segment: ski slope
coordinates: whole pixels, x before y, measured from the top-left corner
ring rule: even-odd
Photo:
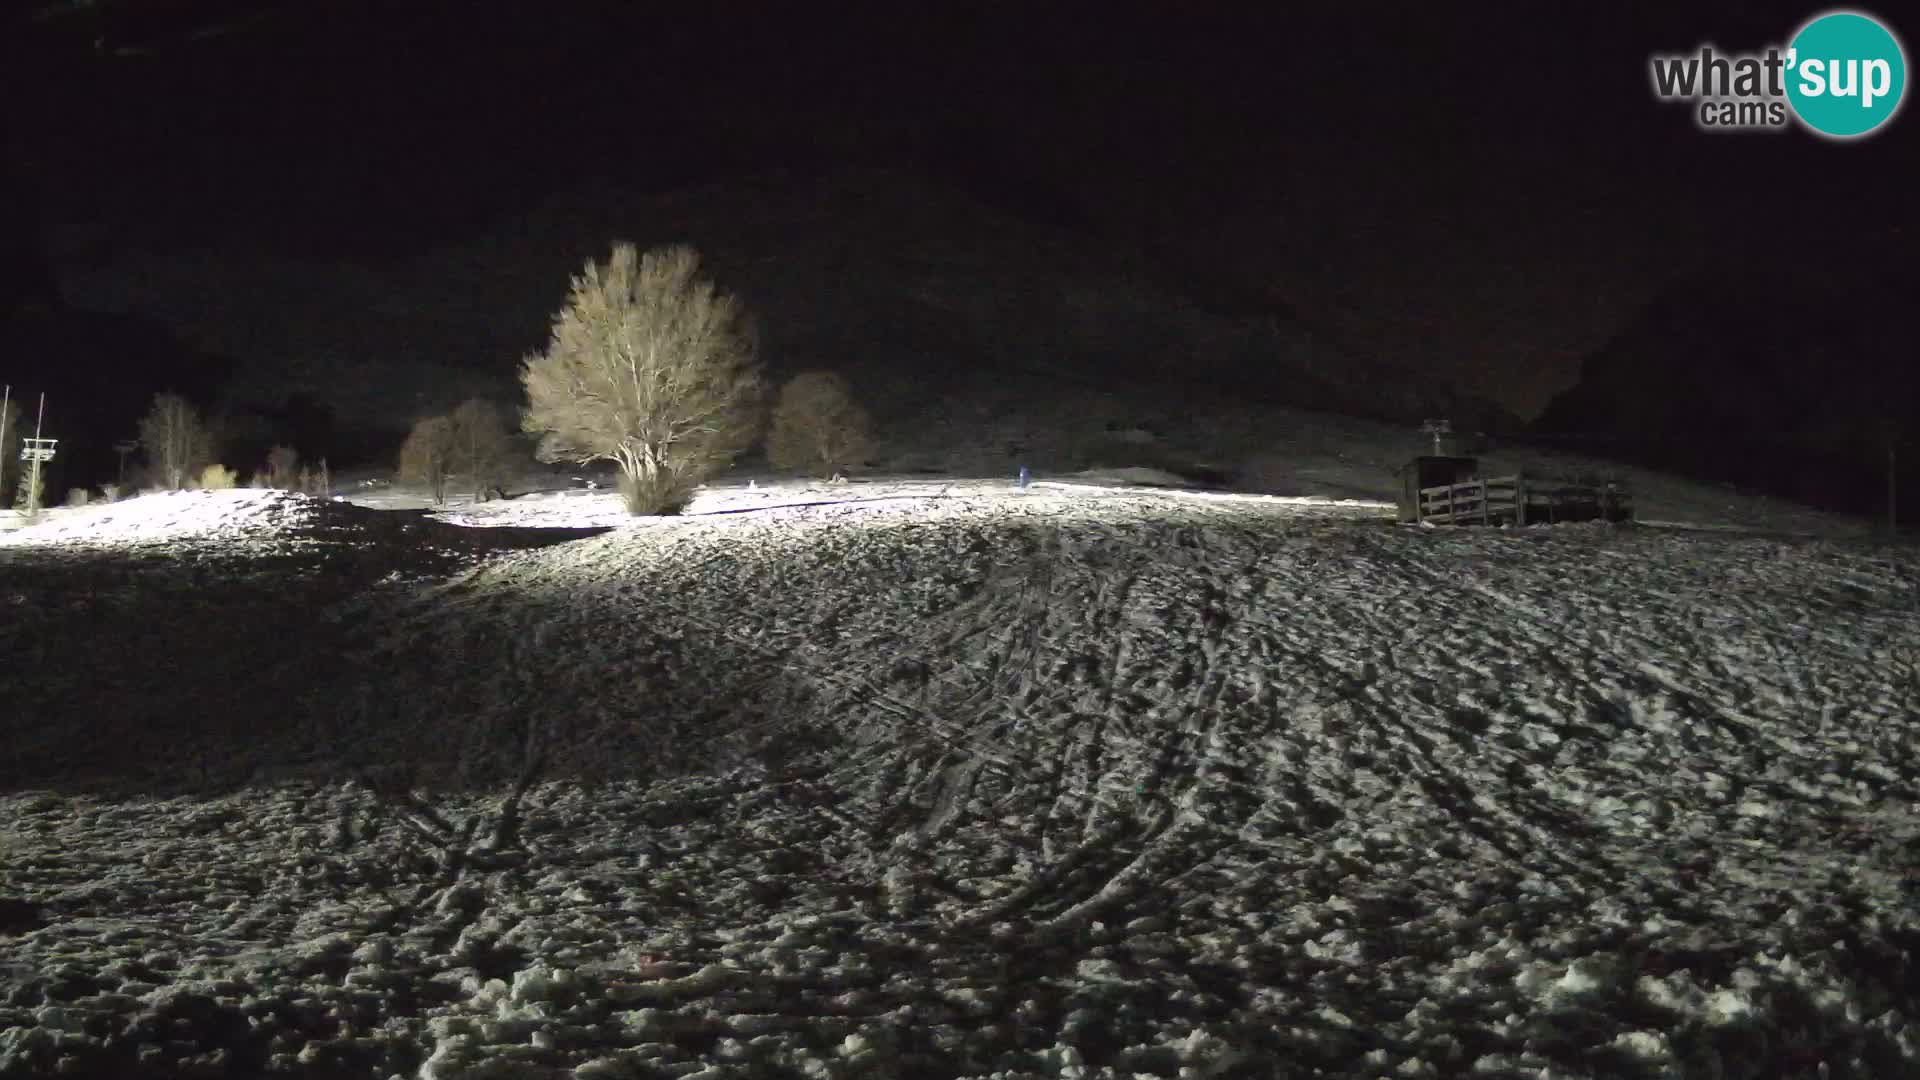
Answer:
[[[1915,986],[1920,567],[1910,549],[1845,538],[1701,528],[1578,526],[1452,530],[1402,526],[1377,502],[1186,494],[1106,483],[896,482],[709,490],[683,519],[627,519],[607,492],[560,493],[426,513],[260,492],[184,493],[74,510],[0,537],[0,630],[14,733],[0,793],[0,1076],[774,1077],[778,1076],[1889,1077],[1920,1073]]]

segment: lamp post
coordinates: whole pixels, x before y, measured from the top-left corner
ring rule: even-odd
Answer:
[[[38,416],[36,422],[36,435],[30,439],[23,439],[21,457],[31,465],[28,481],[28,495],[26,513],[30,518],[37,513],[39,506],[41,463],[54,459],[56,439],[41,438],[44,422],[45,398],[44,391],[40,396]]]

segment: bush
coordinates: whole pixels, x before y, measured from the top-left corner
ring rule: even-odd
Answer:
[[[699,483],[729,463],[755,439],[762,388],[754,329],[737,299],[698,275],[698,255],[687,247],[673,247],[640,255],[631,243],[619,243],[605,264],[591,262],[573,280],[568,302],[556,316],[547,350],[523,361],[521,376],[529,401],[522,429],[540,436],[539,460],[583,463],[607,459],[620,467],[627,509],[633,514],[668,513],[682,509]]]
[[[111,503],[118,502],[122,494],[122,488],[120,484],[114,483],[108,483],[100,485],[100,501]]]
[[[830,476],[864,459],[871,450],[871,420],[866,410],[853,400],[846,380],[833,372],[815,371],[798,374],[783,387],[774,410],[767,448],[769,463],[781,469],[805,469],[821,476]]]
[[[401,448],[398,467],[402,481],[426,484],[436,505],[444,502],[447,483],[452,469],[454,441],[453,423],[446,417],[429,417],[417,421]]]
[[[66,505],[70,507],[84,507],[90,504],[91,498],[89,490],[83,487],[73,487],[67,494]]]
[[[207,490],[227,490],[237,487],[237,475],[235,471],[219,463],[214,463],[204,467],[200,474],[199,481],[200,487]]]

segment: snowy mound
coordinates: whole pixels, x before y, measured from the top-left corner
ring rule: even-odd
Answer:
[[[342,588],[335,563],[138,561],[135,567],[0,561],[1,643],[22,701],[0,806],[6,1006],[0,1008],[0,1075],[761,1076],[1890,1077],[1920,1074],[1919,736],[1920,561],[1907,549],[1624,526],[1438,530],[1392,525],[1375,505],[1004,483],[717,495],[699,516],[581,535],[498,528],[378,532],[382,516],[314,541],[354,550],[360,587]],[[460,532],[497,537],[485,556],[392,582],[418,543]]]
[[[32,545],[67,544],[101,547],[154,544],[182,540],[237,539],[264,534],[314,530],[368,519],[366,511],[309,496],[270,490],[238,489],[219,491],[185,491],[149,494],[111,503],[47,510],[43,520],[0,536],[0,544]]]

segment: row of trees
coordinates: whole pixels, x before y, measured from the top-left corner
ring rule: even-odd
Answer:
[[[567,302],[555,318],[548,347],[523,361],[520,377],[528,399],[521,428],[539,439],[536,455],[546,462],[614,462],[628,509],[632,514],[677,513],[700,483],[728,465],[759,437],[763,419],[764,382],[756,327],[737,297],[700,276],[697,253],[679,245],[641,254],[631,243],[618,243],[605,263],[590,261],[574,279]],[[770,462],[780,468],[805,468],[828,474],[861,460],[870,449],[870,421],[841,377],[825,371],[799,374],[784,387],[774,408],[767,447]]]
[[[871,447],[871,420],[840,375],[819,371],[801,373],[784,386],[769,413],[755,325],[738,298],[700,275],[698,254],[683,245],[642,253],[629,243],[619,243],[605,262],[588,261],[554,322],[546,351],[525,358],[519,374],[528,399],[518,426],[539,439],[535,457],[548,462],[614,462],[628,509],[635,514],[678,512],[698,485],[728,465],[766,432],[767,459],[776,467],[830,475],[864,460]],[[398,472],[442,501],[454,477],[465,477],[477,501],[502,491],[513,456],[512,427],[497,405],[472,398],[448,414],[418,421],[401,447]],[[216,432],[181,394],[161,393],[138,425],[147,488],[233,487],[238,475],[219,462]],[[251,478],[251,486],[323,492],[331,487],[324,460],[317,470],[304,467],[293,447],[275,446]],[[17,424],[9,422],[6,439],[15,444]]]
[[[146,464],[145,486],[177,491],[189,487],[220,488],[237,486],[238,474],[216,460],[219,440],[213,428],[187,399],[174,393],[158,394],[138,425],[138,443]],[[250,478],[249,486],[324,494],[331,490],[330,471],[325,458],[314,464],[303,463],[295,447],[276,444]]]
[[[100,485],[99,496],[111,502],[135,490],[219,489],[237,487],[240,474],[216,461],[219,441],[215,428],[184,396],[161,392],[137,424],[138,438],[127,445],[140,449],[141,463],[130,483],[121,480]],[[20,403],[7,400],[0,421],[0,504],[11,502],[21,509],[48,506],[49,470],[39,472],[39,490],[30,494],[27,479],[34,474],[20,465],[19,454],[24,431]],[[250,486],[324,494],[331,490],[331,472],[325,459],[312,463],[303,462],[296,448],[276,444],[250,478]],[[84,486],[68,490],[67,505],[85,505],[96,497]]]
[[[448,415],[423,418],[415,423],[400,449],[397,472],[401,480],[426,486],[434,502],[443,502],[456,479],[464,480],[476,503],[504,493],[515,455],[512,424],[495,403],[479,398],[467,400]],[[870,420],[865,410],[853,400],[847,381],[836,373],[815,371],[798,374],[783,387],[772,415],[766,442],[767,459],[776,467],[830,476],[865,458],[871,447]],[[645,492],[646,486],[627,482],[624,490]],[[696,476],[696,471],[682,468],[679,472]]]

